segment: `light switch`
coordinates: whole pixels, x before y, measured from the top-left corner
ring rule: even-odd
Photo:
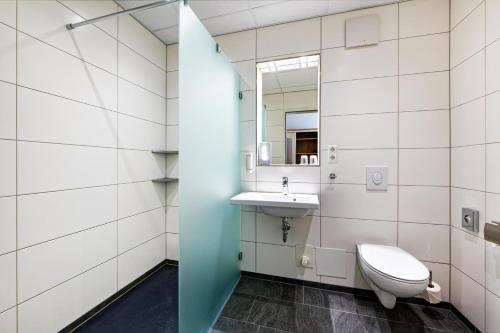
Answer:
[[[367,190],[371,190],[386,191],[387,189],[388,167],[366,167],[366,184]]]

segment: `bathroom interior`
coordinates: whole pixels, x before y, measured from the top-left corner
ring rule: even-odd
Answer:
[[[417,332],[500,332],[500,0],[0,0],[0,333],[103,332],[150,333]]]

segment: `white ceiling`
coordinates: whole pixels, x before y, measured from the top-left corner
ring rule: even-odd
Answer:
[[[189,4],[193,10],[202,21],[208,30],[213,36],[287,22],[359,9],[397,2],[396,0],[189,0]],[[178,39],[178,2],[137,13],[133,15],[145,26],[164,42],[168,44],[176,43]],[[122,7],[127,9],[153,2],[158,0],[116,0]]]
[[[310,68],[305,68],[294,70],[275,72],[270,72],[262,74],[262,89],[264,94],[272,94],[297,91],[312,90],[317,89],[318,75],[318,67],[312,67]]]

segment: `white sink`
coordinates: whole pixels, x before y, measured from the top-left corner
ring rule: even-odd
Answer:
[[[231,198],[231,203],[236,204],[254,206],[260,207],[268,215],[285,218],[291,218],[302,217],[308,214],[310,210],[319,208],[319,203],[318,196],[313,194],[291,194],[285,195],[281,193],[255,192],[243,192]]]

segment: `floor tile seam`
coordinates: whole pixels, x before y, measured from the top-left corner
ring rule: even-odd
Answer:
[[[376,319],[379,320],[383,320],[388,322],[402,324],[411,325],[415,325],[419,327],[431,328],[431,329],[435,330],[439,330],[445,332],[455,332],[449,330],[426,325],[424,324],[420,325],[419,323],[403,321],[394,320],[386,318],[374,316],[358,313],[336,309],[329,309],[330,311],[335,312],[340,312],[354,315],[359,316]]]
[[[247,320],[242,320],[236,319],[229,317],[221,315],[219,318],[223,318],[233,320],[242,323],[254,325],[260,328],[261,327],[271,329],[279,330],[282,332],[287,333],[291,333],[293,332],[284,330],[274,327],[258,324],[251,322]]]

